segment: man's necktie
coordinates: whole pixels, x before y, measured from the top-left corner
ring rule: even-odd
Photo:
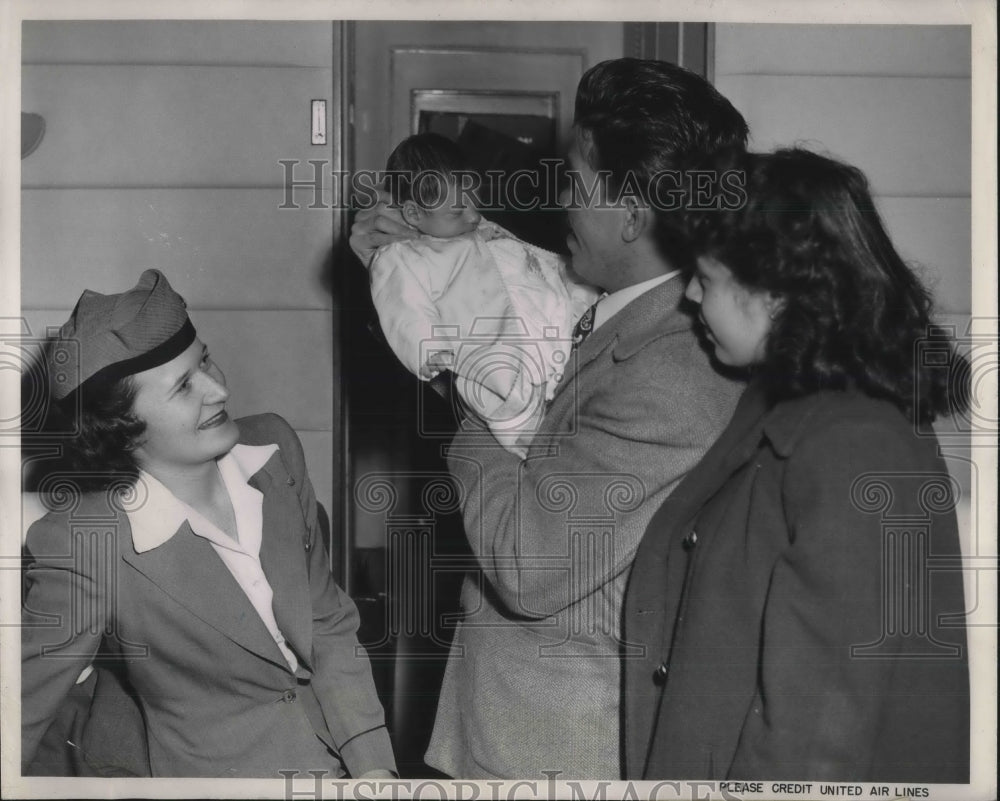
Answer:
[[[577,322],[573,329],[572,348],[573,350],[577,349],[590,334],[592,332],[594,321],[597,302],[591,305]]]

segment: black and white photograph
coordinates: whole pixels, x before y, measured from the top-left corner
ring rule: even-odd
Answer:
[[[749,799],[902,798],[984,801],[997,798],[997,10],[995,2],[785,2],[471,3],[11,0],[0,6],[3,78],[0,255],[0,682],[3,798],[172,798]]]

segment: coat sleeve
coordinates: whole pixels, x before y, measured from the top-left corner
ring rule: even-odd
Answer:
[[[41,740],[81,673],[94,659],[108,624],[109,594],[108,582],[115,574],[115,547],[97,530],[72,531],[69,515],[50,513],[29,527],[26,544],[25,591],[22,613],[21,688],[22,766],[30,765]]]
[[[412,373],[418,377],[426,359],[422,358],[421,344],[433,335],[433,327],[441,322],[438,310],[427,289],[416,274],[406,263],[401,249],[390,246],[379,251],[373,260],[370,270],[372,299],[377,312],[382,330],[390,347],[403,365]]]
[[[544,419],[527,459],[482,444],[482,434],[470,429],[456,437],[448,453],[448,467],[461,486],[465,532],[477,561],[502,603],[515,614],[536,619],[554,615],[604,587],[629,568],[649,519],[680,479],[695,465],[726,424],[741,386],[718,376],[710,367],[691,332],[687,330],[660,337],[626,360],[611,364],[599,386],[583,398],[570,400],[574,407],[558,432],[549,418]],[[717,401],[718,409],[706,409],[692,398]]]
[[[892,500],[892,513],[915,520],[928,515],[918,507],[917,493],[903,483],[914,465],[912,433],[852,419],[804,436],[787,462],[782,501],[791,544],[773,568],[764,609],[758,687],[746,716],[729,775],[734,778],[786,777],[836,781],[862,777],[887,748],[886,738],[912,738],[910,745],[891,746],[913,761],[934,737],[927,725],[929,705],[940,704],[942,726],[955,717],[956,704],[967,703],[967,672],[961,647],[957,659],[932,659],[913,651],[914,639],[888,636],[884,606],[891,590],[883,578],[887,544],[882,517],[858,499],[856,481],[874,473],[884,477],[883,489]],[[928,609],[930,631],[937,629],[934,619],[943,612],[960,613],[963,608],[960,574],[952,573],[934,585]],[[936,553],[959,554],[954,512],[938,516],[928,533]],[[925,575],[903,585],[895,603],[911,604]],[[914,726],[896,725],[915,707]],[[947,639],[965,641],[953,628]],[[956,739],[966,738],[968,731],[956,731]]]
[[[285,421],[275,417],[276,424],[280,426],[279,447],[293,477],[310,539],[308,572],[312,605],[313,667],[312,683],[334,742],[350,775],[356,778],[373,769],[397,770],[385,722],[384,712],[375,687],[368,655],[356,638],[360,620],[355,603],[333,582],[326,549],[319,528],[316,497],[305,467],[304,455],[300,441]]]

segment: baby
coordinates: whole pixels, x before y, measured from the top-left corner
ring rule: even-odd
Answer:
[[[385,337],[402,364],[425,381],[447,368],[454,372],[456,390],[507,450],[522,457],[568,363],[573,325],[597,298],[597,291],[568,277],[564,258],[524,242],[501,227],[484,219],[459,189],[459,173],[468,169],[460,147],[445,137],[430,133],[411,136],[399,144],[388,159],[385,186],[406,222],[420,231],[420,237],[380,247],[370,265],[372,296]]]

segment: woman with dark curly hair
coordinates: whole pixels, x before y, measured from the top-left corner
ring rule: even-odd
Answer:
[[[46,732],[92,662],[111,658],[123,666],[122,685],[100,670],[73,764],[80,774],[282,779],[286,772],[321,771],[330,776],[394,777],[395,765],[368,659],[357,642],[358,614],[353,602],[333,583],[318,522],[318,511],[301,444],[288,423],[273,413],[231,420],[225,378],[194,330],[183,301],[159,271],[147,270],[133,289],[112,296],[86,291],[46,355],[52,396],[77,425],[67,454],[73,469],[48,484],[51,511],[28,529],[22,635],[22,761],[27,773],[50,774],[55,766],[34,760]]]
[[[690,232],[697,265],[685,295],[697,307],[704,334],[718,362],[749,375],[749,385],[726,431],[653,517],[638,551],[625,598],[624,640],[646,646],[643,658],[625,659],[624,704],[626,773],[629,778],[779,779],[849,781],[965,782],[969,780],[969,693],[960,550],[954,506],[956,494],[929,422],[965,408],[968,364],[931,324],[929,296],[895,250],[877,214],[865,177],[856,168],[798,149],[718,161],[715,167],[745,172],[746,203],[739,209],[692,214]],[[918,358],[927,344],[946,362]]]

